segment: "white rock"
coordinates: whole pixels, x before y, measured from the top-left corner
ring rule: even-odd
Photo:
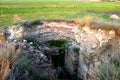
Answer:
[[[41,58],[45,55],[41,53],[41,55],[40,53]]]
[[[28,42],[26,41],[28,40],[23,40],[24,43]]]
[[[82,29],[87,32],[91,31],[89,30],[91,29],[87,27],[83,27]]]
[[[95,67],[99,67],[101,64],[101,62],[95,62]]]
[[[109,34],[112,38],[115,37],[115,31],[114,30],[110,30],[109,33]]]
[[[30,42],[30,45],[33,45],[33,42]]]
[[[119,18],[119,16],[115,14],[114,14],[109,17],[112,19],[114,19],[118,20]]]
[[[97,48],[97,44],[95,43],[93,43],[92,48],[93,49]]]
[[[18,41],[16,40],[13,41],[14,43]]]

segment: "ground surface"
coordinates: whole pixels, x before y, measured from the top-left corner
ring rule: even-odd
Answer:
[[[120,2],[109,2],[91,3],[80,2],[75,0],[33,0],[35,1],[29,0],[1,0],[0,3],[0,27],[5,27],[11,25],[12,25],[17,22],[13,20],[13,15],[18,15],[18,17],[22,20],[36,20],[34,19],[51,20],[55,19],[64,20],[74,20],[81,17],[88,15],[89,15],[100,18],[106,19],[108,20],[111,13],[114,13],[119,14],[120,10]]]

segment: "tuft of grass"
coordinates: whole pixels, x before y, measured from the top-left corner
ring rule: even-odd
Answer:
[[[87,19],[85,17],[76,19],[75,22],[75,23],[81,27],[83,27],[87,25],[88,26],[95,29],[100,29],[98,28],[110,30],[111,29],[117,30],[118,29],[119,30],[120,29],[120,25],[119,21],[115,21],[117,22],[111,20],[111,22],[109,19],[109,21],[99,18],[99,19],[92,16],[91,16],[89,20],[85,20]],[[87,16],[86,15],[86,17],[87,17]],[[88,16],[88,18],[89,18],[89,17]]]
[[[15,64],[17,56],[20,52],[21,48],[19,46],[19,48],[16,52],[15,50],[11,48],[10,49],[2,48],[1,46],[0,51],[1,49],[0,56],[0,80],[5,80],[7,76],[8,76],[10,72],[14,67],[14,66],[16,63]]]
[[[118,54],[114,54],[114,56],[109,53],[108,54],[109,63],[102,63],[102,65],[100,65],[99,70],[97,73],[97,78],[100,80],[120,80],[120,57],[118,52]]]
[[[100,66],[100,70],[97,74],[98,79],[101,80],[120,80],[120,66],[118,67],[113,64],[113,63],[109,63],[107,64],[103,64]]]

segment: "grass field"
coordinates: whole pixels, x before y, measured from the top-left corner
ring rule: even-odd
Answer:
[[[96,3],[98,2],[90,3],[82,2],[71,0],[1,0],[0,3],[0,27],[6,27],[15,23],[17,23],[13,21],[13,15],[17,15],[23,20],[30,20],[30,21],[38,19],[47,20],[53,20],[57,19],[62,20],[74,20],[81,17],[88,15],[96,17],[101,18],[108,20],[110,15],[109,13],[116,12],[114,13],[120,14],[120,2],[104,2]]]

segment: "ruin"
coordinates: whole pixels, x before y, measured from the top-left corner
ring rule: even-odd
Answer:
[[[32,53],[32,52],[37,54],[37,52],[41,54],[41,58],[43,56],[47,56],[50,62],[49,65],[50,66],[54,65],[52,66],[56,67],[56,70],[61,70],[60,65],[60,59],[64,58],[63,59],[64,66],[61,67],[65,67],[70,76],[74,76],[75,78],[73,79],[88,79],[90,78],[95,79],[95,71],[101,63],[108,63],[109,61],[107,54],[112,52],[118,54],[120,51],[120,39],[119,35],[117,35],[115,30],[111,29],[112,30],[98,29],[92,29],[88,26],[83,27],[79,27],[78,25],[74,23],[60,22],[44,22],[44,24],[30,27],[23,27],[25,26],[15,27],[16,26],[7,29],[5,33],[8,34],[9,31],[11,34],[6,36],[8,37],[6,38],[8,42],[17,42],[14,40],[19,40],[31,38],[33,40],[34,40],[40,44],[38,48],[33,48],[36,46],[31,46],[27,44],[27,45],[22,43],[25,50],[24,49],[24,53]],[[54,41],[61,40],[66,40],[70,42],[66,45],[65,50],[63,53],[61,52],[61,48],[55,46],[51,48],[46,44],[50,41]],[[54,73],[58,71],[53,72],[51,67],[47,67],[48,68],[52,71],[52,75],[51,80],[55,80],[55,77],[53,77]],[[64,57],[59,57],[60,54],[65,54],[64,55]],[[1,38],[0,37],[1,41],[3,41],[3,38]],[[40,61],[38,58],[38,65]],[[43,45],[41,47],[41,44],[45,44]],[[43,64],[39,65],[42,66],[42,65]],[[45,60],[47,59],[46,57]]]

